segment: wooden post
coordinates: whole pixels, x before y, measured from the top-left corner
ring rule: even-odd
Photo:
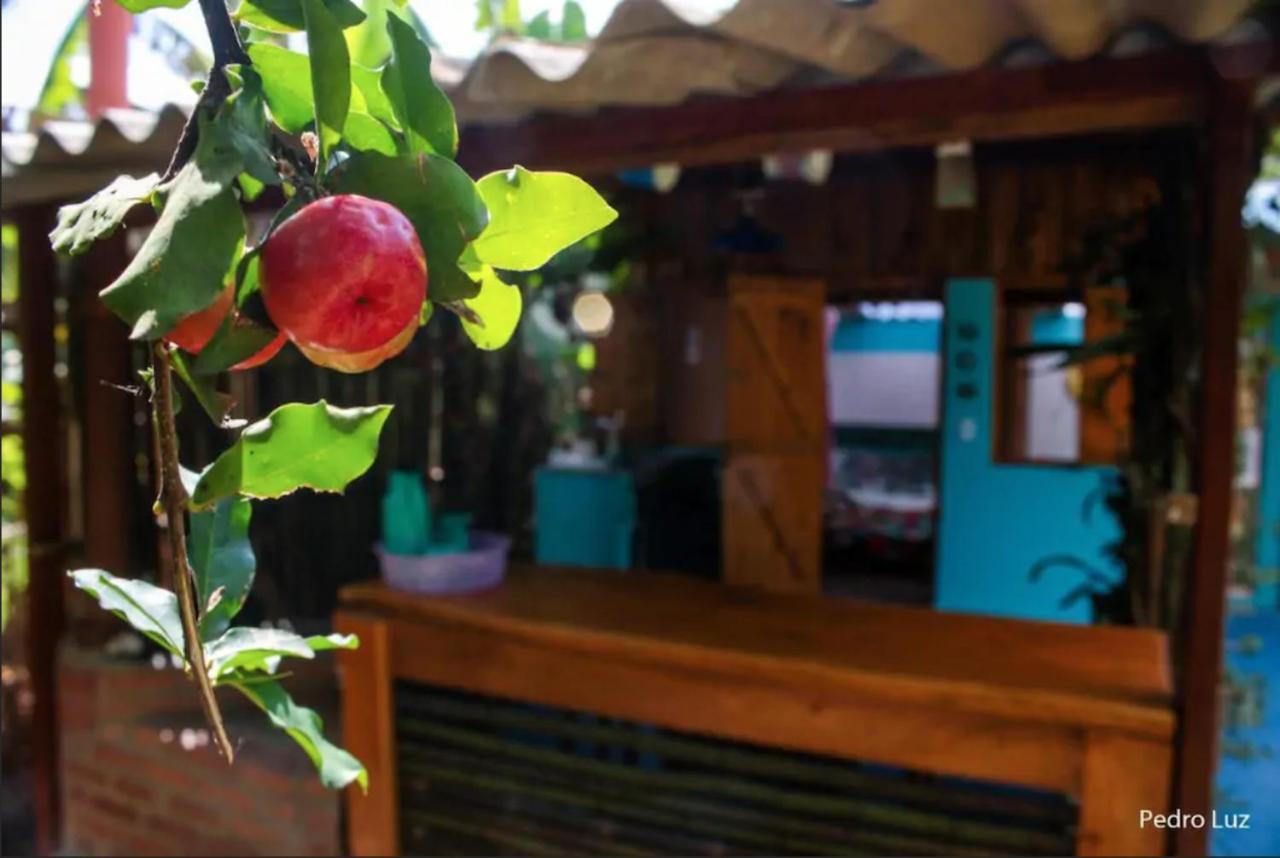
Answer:
[[[1246,271],[1247,247],[1240,210],[1252,171],[1251,115],[1254,85],[1252,80],[1215,80],[1208,136],[1208,268],[1205,275],[1203,361],[1198,420],[1197,488],[1199,500],[1192,570],[1187,589],[1182,641],[1181,708],[1176,805],[1182,812],[1209,814],[1212,808],[1212,790],[1218,750],[1219,693],[1224,649],[1225,594],[1230,554],[1230,526],[1235,456],[1238,338]],[[1208,831],[1183,828],[1176,833],[1176,850],[1179,855],[1206,855]]]
[[[47,236],[55,221],[51,207],[34,207],[18,210],[15,219],[19,232],[19,336],[23,359],[23,438],[27,475],[24,503],[29,542],[29,565],[27,639],[28,664],[33,695],[32,742],[37,851],[52,855],[58,847],[60,824],[59,766],[56,685],[57,650],[63,627],[62,488],[62,450],[58,383],[55,376],[54,302],[57,280],[56,261]]]
[[[83,473],[84,511],[84,564],[129,577],[135,575],[132,536],[133,513],[137,506],[133,432],[133,405],[130,394],[120,387],[140,383],[133,375],[128,327],[108,310],[97,296],[123,269],[128,261],[124,230],[94,245],[87,258],[87,288],[75,297],[80,306],[76,319],[83,323],[83,417],[82,424],[85,468]],[[74,628],[77,641],[88,643],[101,642],[102,635],[117,632],[119,622],[84,599],[85,610],[90,611],[84,619],[98,634]]]
[[[394,713],[392,690],[390,639],[386,622],[357,614],[339,613],[335,618],[335,629],[341,633],[359,635],[359,649],[339,651],[344,747],[364,763],[368,773],[367,795],[354,783],[346,789],[348,847],[350,854],[358,856],[382,856],[399,854],[399,832]]]
[[[1081,805],[1076,854],[1081,855],[1166,855],[1167,830],[1157,828],[1150,820],[1143,824],[1142,811],[1162,815],[1168,813],[1171,755],[1169,744],[1112,732],[1094,731],[1086,735],[1082,776]]]

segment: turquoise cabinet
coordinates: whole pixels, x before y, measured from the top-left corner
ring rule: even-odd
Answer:
[[[631,474],[624,471],[543,467],[535,473],[535,559],[540,564],[625,569],[632,565],[632,547],[636,516],[635,492]]]

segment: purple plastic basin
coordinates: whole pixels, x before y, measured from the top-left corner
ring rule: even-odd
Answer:
[[[375,552],[379,558],[383,579],[391,589],[434,595],[474,592],[496,586],[502,581],[506,568],[510,539],[504,535],[474,530],[470,535],[471,551],[431,555],[398,555],[385,552],[380,544],[375,545]]]

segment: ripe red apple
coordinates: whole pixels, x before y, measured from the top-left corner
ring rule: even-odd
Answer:
[[[412,224],[399,210],[383,202],[357,195],[327,196],[304,207],[276,230],[264,245],[260,259],[261,289],[268,314],[279,329],[317,363],[353,372],[368,368],[401,351],[412,337],[427,291],[427,263]]]
[[[346,352],[307,346],[297,344],[300,351],[312,362],[320,366],[348,373],[358,373],[367,371],[379,365],[384,361],[402,352],[412,340],[419,326],[419,321],[416,317],[396,336],[389,342],[365,352]]]
[[[166,340],[192,354],[198,354],[210,341],[229,312],[233,312],[234,288],[232,284],[228,284],[209,306],[184,318],[165,336]],[[278,353],[286,342],[286,338],[282,332],[254,355],[230,367],[234,371],[250,369],[264,364]]]

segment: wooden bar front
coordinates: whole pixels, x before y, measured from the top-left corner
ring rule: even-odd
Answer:
[[[1163,832],[1138,827],[1138,811],[1167,809],[1174,723],[1165,636],[1148,630],[1032,623],[806,596],[762,593],[657,574],[517,567],[501,587],[478,595],[428,598],[395,593],[376,583],[346,588],[337,620],[339,631],[361,633],[365,646],[343,655],[345,742],[370,768],[369,796],[349,793],[350,845],[355,854],[391,854],[397,851],[391,680],[403,679],[546,705],[569,708],[756,744],[950,775],[1058,790],[1080,798],[1078,854],[1161,854],[1165,848]]]

